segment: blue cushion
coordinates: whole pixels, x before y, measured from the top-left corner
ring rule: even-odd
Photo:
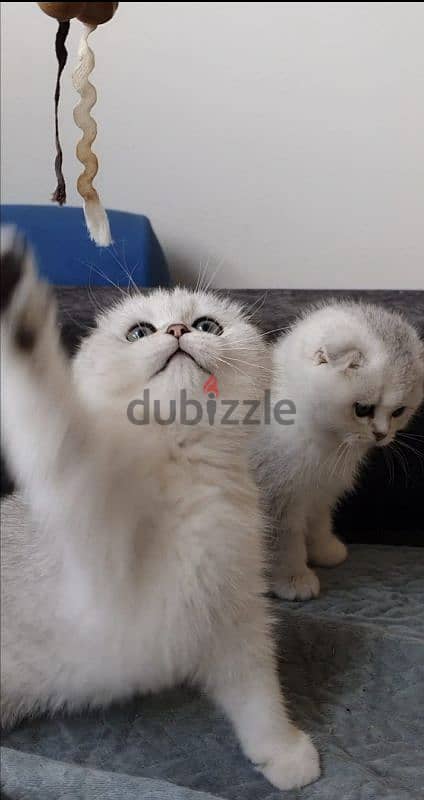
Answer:
[[[82,208],[26,205],[3,205],[1,209],[1,224],[14,224],[26,234],[35,251],[42,276],[52,284],[78,286],[115,284],[126,287],[132,281],[140,287],[169,286],[169,272],[164,255],[148,218],[142,215],[118,211],[108,211],[113,241],[113,245],[107,248],[99,248],[89,239]]]

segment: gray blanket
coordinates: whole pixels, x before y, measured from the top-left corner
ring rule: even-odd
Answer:
[[[281,654],[281,675],[295,720],[313,734],[322,755],[323,776],[316,784],[284,795],[289,800],[422,800],[424,793],[424,549],[355,545],[347,562],[335,570],[320,570],[322,596],[313,602],[292,604],[274,600],[279,622],[277,631]],[[162,695],[137,698],[133,702],[94,713],[29,721],[4,736],[2,752],[2,784],[11,800],[205,800],[276,800],[283,795],[271,787],[242,756],[232,730],[223,715],[197,694],[183,687]]]

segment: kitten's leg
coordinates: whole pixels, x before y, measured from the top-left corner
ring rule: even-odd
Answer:
[[[103,539],[101,548],[97,548],[93,531],[113,530],[114,496],[116,492],[111,463],[101,449],[92,419],[79,403],[72,380],[69,362],[62,350],[55,318],[56,306],[50,288],[38,280],[31,255],[23,240],[2,230],[1,253],[1,340],[2,355],[1,406],[2,443],[12,472],[30,505],[35,518],[45,523],[53,542],[72,547],[77,554],[83,553],[84,566],[95,568],[99,575],[103,566],[102,557],[110,559],[110,547],[126,546],[121,534],[125,521],[116,514],[116,536],[107,541]]]
[[[326,507],[312,520],[308,529],[306,539],[307,545],[308,561],[314,565],[330,567],[339,565],[346,559],[348,552],[345,544],[336,537],[332,531],[332,520],[331,509]]]
[[[64,357],[60,351],[58,333],[55,322],[55,302],[48,286],[38,281],[31,255],[24,240],[11,231],[2,229],[1,252],[1,294],[2,440],[5,445],[7,456],[20,486],[26,490],[35,483],[42,483],[53,469],[54,464],[57,460],[57,446],[65,434],[71,412],[70,403],[70,381]]]
[[[289,789],[303,786],[317,779],[320,775],[319,758],[316,750],[308,736],[293,725],[288,717],[277,675],[276,660],[272,649],[271,638],[267,636],[267,621],[265,612],[260,620],[256,611],[256,619],[251,620],[251,624],[240,625],[228,632],[224,642],[217,640],[215,647],[215,658],[210,659],[207,665],[206,687],[214,699],[224,710],[232,721],[245,754],[273,785],[280,789]]]
[[[281,517],[278,526],[276,524],[277,538],[276,548],[272,553],[273,562],[271,567],[272,589],[281,598],[291,600],[306,600],[318,596],[320,588],[319,580],[315,573],[307,566],[307,555],[305,533],[305,522],[302,514],[293,510]]]

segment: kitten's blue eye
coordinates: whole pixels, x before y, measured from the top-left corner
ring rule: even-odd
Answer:
[[[369,417],[373,417],[375,412],[375,405],[370,405],[358,403],[354,403],[354,410],[357,417],[362,418]]]
[[[399,407],[399,408],[395,410],[392,414],[392,417],[396,418],[399,417],[405,412],[406,408],[407,407]]]
[[[149,323],[141,322],[129,329],[126,335],[127,341],[131,343],[150,335],[156,331],[155,327]]]
[[[216,335],[220,335],[223,331],[223,329],[220,324],[216,321],[208,317],[202,317],[193,322],[193,328],[194,328],[202,332],[208,333]]]

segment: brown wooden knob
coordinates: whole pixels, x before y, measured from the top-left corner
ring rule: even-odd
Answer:
[[[78,14],[78,20],[86,24],[93,25],[97,25],[102,24],[110,20],[113,16],[119,4],[118,2],[88,2],[82,5],[85,6],[81,13]]]
[[[39,7],[49,16],[54,18],[60,22],[64,22],[76,17],[83,12],[84,8],[87,4],[82,2],[38,2]]]
[[[119,4],[118,2],[38,2],[39,7],[49,16],[54,18],[60,22],[68,21],[76,17],[79,21],[93,26],[105,23],[112,18]]]

